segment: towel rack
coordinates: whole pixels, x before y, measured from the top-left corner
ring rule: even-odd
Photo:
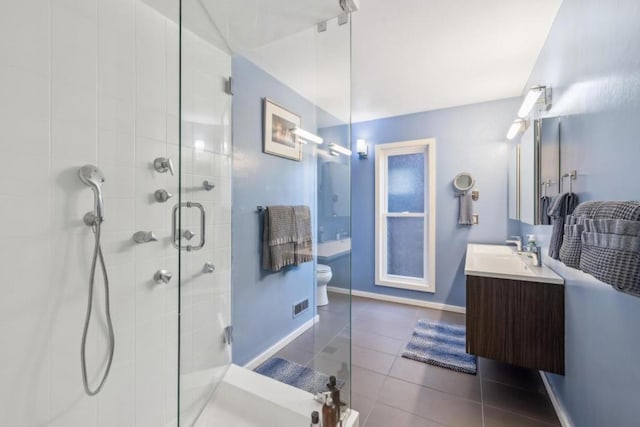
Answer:
[[[564,174],[561,178],[561,192],[562,192],[564,180],[565,178],[569,178],[569,193],[572,193],[572,182],[577,179],[577,172],[578,171],[574,170],[572,171]]]

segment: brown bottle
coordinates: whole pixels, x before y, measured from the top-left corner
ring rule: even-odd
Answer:
[[[334,404],[332,396],[327,396],[324,404],[322,408],[323,427],[338,427],[337,421],[338,419],[338,413],[337,406]]]
[[[329,381],[327,385],[328,388],[331,393],[332,399],[337,409],[338,414],[337,415],[337,420],[340,421],[341,407],[341,400],[340,391],[337,385],[337,381],[335,376],[330,376]]]

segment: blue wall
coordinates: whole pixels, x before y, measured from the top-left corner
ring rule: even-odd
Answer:
[[[544,84],[553,87],[553,107],[547,115],[562,117],[561,138],[562,171],[578,170],[578,179],[573,184],[581,200],[619,200],[640,199],[640,187],[637,174],[640,157],[640,17],[640,3],[636,0],[564,0],[527,85]],[[640,417],[640,367],[637,356],[640,352],[640,299],[617,292],[607,285],[591,286],[584,282],[571,280],[576,272],[560,270],[569,279],[566,289],[566,376],[548,375],[553,388],[576,426],[636,426]],[[550,227],[522,225],[523,234],[534,230],[542,242],[548,242]]]
[[[356,149],[355,142],[358,138],[365,138],[370,145],[368,159],[362,160],[352,156],[352,235],[353,239],[352,288],[358,290],[411,298],[458,306],[465,306],[464,258],[467,242],[503,242],[507,235],[507,211],[508,157],[511,147],[505,140],[505,133],[513,119],[519,105],[519,99],[503,100],[352,124],[352,149]],[[431,137],[436,139],[437,172],[436,181],[437,202],[436,223],[436,290],[435,294],[378,286],[374,285],[375,210],[374,165],[376,160],[373,145]],[[479,226],[457,226],[458,203],[452,183],[453,178],[460,172],[470,172],[476,179],[476,189],[480,189],[480,198],[475,204],[475,210],[479,215]]]
[[[315,274],[314,263],[308,263],[276,273],[263,272],[260,267],[261,256],[262,216],[256,212],[256,205],[310,205],[315,220],[316,190],[316,157],[314,144],[306,144],[302,163],[262,153],[262,98],[267,97],[285,108],[302,116],[303,128],[316,132],[316,114],[314,105],[243,57],[234,57],[232,64],[234,83],[233,112],[233,149],[232,284],[232,313],[234,329],[233,362],[242,366],[313,317],[313,308],[296,319],[292,319],[292,304],[309,297],[311,308],[315,307]]]

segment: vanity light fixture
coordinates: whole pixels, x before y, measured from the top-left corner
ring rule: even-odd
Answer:
[[[305,145],[307,141],[313,142],[317,144],[321,144],[324,142],[323,138],[316,135],[303,129],[297,127],[290,130],[292,131],[290,132],[299,137],[300,142],[305,143]]]
[[[352,151],[346,148],[339,145],[338,144],[330,143],[328,146],[331,155],[336,156],[340,154],[347,155],[345,156],[350,156],[352,153]]]
[[[508,140],[513,140],[519,133],[525,129],[526,125],[526,121],[522,119],[516,119],[511,125],[508,131],[506,136]]]
[[[535,86],[530,89],[524,99],[518,112],[518,117],[522,119],[527,118],[532,110],[536,104],[540,104],[548,107],[550,103],[548,97],[550,94],[550,90],[545,86]]]
[[[368,156],[368,146],[365,139],[357,139],[357,143],[356,145],[358,154],[360,159],[366,159]]]

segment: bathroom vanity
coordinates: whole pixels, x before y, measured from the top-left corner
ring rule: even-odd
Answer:
[[[564,374],[564,280],[547,266],[537,267],[530,253],[518,252],[507,246],[468,244],[465,267],[467,298],[466,314],[467,332],[467,353],[532,369]]]

